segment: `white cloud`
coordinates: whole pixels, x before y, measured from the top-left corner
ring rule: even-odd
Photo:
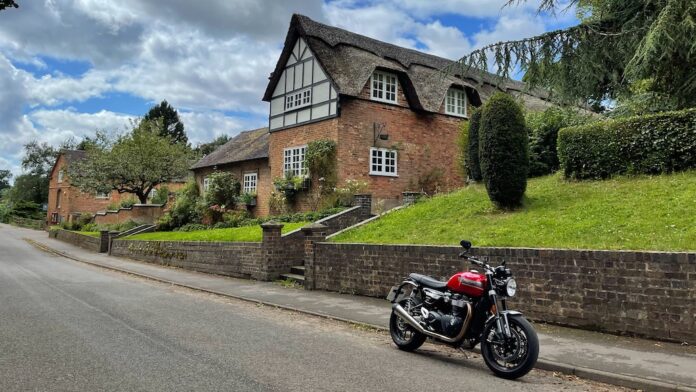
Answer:
[[[267,120],[262,116],[255,119],[244,119],[227,116],[218,112],[182,112],[180,115],[181,120],[185,125],[186,132],[192,145],[209,142],[219,136],[226,135],[231,137],[236,135],[241,131],[263,126],[267,125]]]

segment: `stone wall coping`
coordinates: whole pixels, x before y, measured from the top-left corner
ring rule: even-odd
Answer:
[[[133,207],[137,207],[142,208],[142,207],[149,208],[160,208],[164,207],[166,204],[135,204],[131,207],[121,207],[117,210],[113,210],[99,211],[93,214],[95,215],[104,216],[108,214],[116,214],[120,212],[122,210],[130,211],[134,208]]]
[[[313,223],[322,223],[332,219],[334,219],[340,216],[356,210],[361,208],[361,206],[354,206],[346,209],[337,213],[321,219]],[[302,228],[299,228],[282,235],[284,236],[282,237],[286,237],[299,232],[302,231]]]
[[[393,208],[378,215],[376,215],[360,222],[356,223],[356,224],[346,228],[338,231],[326,237],[329,239],[342,233],[361,226],[368,223],[378,219],[385,215],[396,211],[401,209],[407,206],[401,205]],[[360,208],[360,206],[356,206],[356,208]]]
[[[586,252],[609,253],[619,253],[626,254],[630,253],[653,254],[668,254],[691,255],[696,255],[696,250],[690,251],[671,251],[649,250],[618,250],[596,249],[588,249],[580,248],[576,249],[570,248],[542,248],[520,247],[472,247],[469,253],[476,255],[476,250],[491,251],[509,250],[528,251],[570,252]],[[364,243],[330,242],[319,242],[326,245],[371,247],[416,248],[420,247],[431,249],[445,249],[460,250],[462,247],[455,245],[440,245],[418,244],[391,244],[387,243],[383,244]],[[341,232],[337,232],[326,238],[329,239]],[[366,223],[367,220],[356,225],[357,226]],[[400,206],[395,208],[399,208],[404,206]],[[349,230],[350,228],[341,231]]]
[[[303,231],[304,232],[310,232],[308,233],[324,230],[328,228],[328,226],[324,225],[318,221],[307,225],[299,229]]]
[[[235,245],[254,246],[260,246],[263,242],[245,242],[223,241],[175,241],[153,240],[135,240],[119,239],[115,239],[114,243],[124,244],[125,243],[157,243],[168,244],[191,245],[209,245],[212,247],[220,247],[226,245],[237,246]]]
[[[74,231],[62,229],[56,229],[59,231],[71,234],[73,234],[89,238],[93,238],[96,240],[100,239],[99,238],[83,234],[78,231]]]
[[[264,223],[263,222],[260,226],[263,228],[261,229],[266,229],[281,228],[281,229],[285,226],[283,223],[275,221],[269,221]]]

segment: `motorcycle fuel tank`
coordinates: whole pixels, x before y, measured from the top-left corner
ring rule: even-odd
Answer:
[[[454,275],[448,280],[447,287],[454,292],[462,293],[471,297],[479,297],[483,295],[485,287],[487,283],[487,279],[485,275],[480,273],[467,271],[468,272],[461,272]]]

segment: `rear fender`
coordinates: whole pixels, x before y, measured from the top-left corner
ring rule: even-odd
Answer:
[[[419,288],[418,284],[411,280],[405,280],[398,286],[394,286],[391,290],[387,298],[391,303],[398,303],[402,301],[406,296],[404,290],[404,286],[411,286],[415,289]]]

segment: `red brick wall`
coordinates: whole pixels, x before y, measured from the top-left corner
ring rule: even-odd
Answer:
[[[442,170],[441,187],[444,192],[463,185],[463,179],[457,164],[459,153],[457,145],[460,124],[467,119],[447,115],[427,113],[413,111],[405,104],[406,100],[399,85],[398,105],[377,102],[369,100],[369,84],[366,84],[359,98],[341,97],[341,114],[339,118],[339,140],[338,151],[339,183],[349,179],[364,181],[368,183],[368,192],[372,193],[374,199],[385,199],[393,202],[401,198],[401,192],[409,190],[420,191],[418,186],[419,180],[436,170]],[[398,150],[397,167],[398,177],[392,177],[369,175],[369,147],[394,148]],[[374,123],[385,123],[382,133],[390,135],[388,140],[375,140]]]
[[[105,215],[99,214],[95,216],[95,223],[100,225],[122,223],[131,220],[143,224],[151,224],[156,223],[160,216],[164,213],[165,207],[149,205],[145,206],[141,205],[135,205],[131,208],[127,209],[120,209],[116,211],[107,211]]]
[[[272,184],[272,180],[267,159],[256,159],[232,164],[224,165],[217,168],[217,171],[222,171],[229,172],[236,176],[239,181],[242,182],[244,173],[253,172],[258,172],[257,183],[257,206],[250,211],[256,216],[267,216],[269,213],[269,200]],[[207,168],[197,169],[194,173],[195,179],[202,193],[203,191],[203,179],[208,175],[215,171],[212,166]]]

